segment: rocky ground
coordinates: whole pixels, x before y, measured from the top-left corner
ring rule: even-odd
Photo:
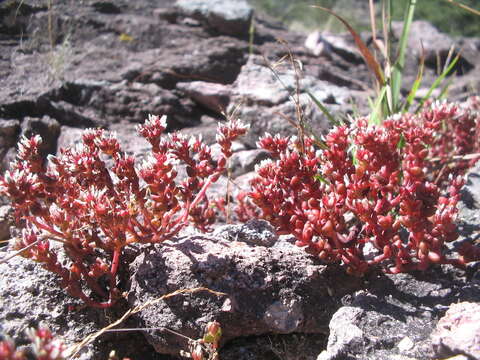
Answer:
[[[116,131],[126,151],[141,156],[149,146],[135,134],[135,126],[150,114],[168,114],[168,129],[202,135],[207,143],[214,143],[215,125],[236,108],[240,118],[251,126],[251,132],[236,145],[233,175],[237,184],[243,184],[256,163],[266,157],[256,146],[257,137],[265,132],[291,134],[297,132],[285,118],[295,119],[295,108],[288,95],[297,88],[310,128],[319,134],[330,127],[323,114],[308,99],[307,90],[324,102],[333,113],[358,115],[368,112],[367,97],[371,93],[369,73],[348,35],[314,34],[309,37],[288,31],[264,15],[255,13],[244,1],[190,0],[86,1],[68,0],[56,2],[25,0],[0,3],[0,162],[3,170],[13,158],[18,137],[38,133],[43,136],[45,155],[76,142],[83,128],[97,126]],[[114,310],[70,309],[77,303],[62,292],[46,271],[18,257],[0,265],[0,332],[24,341],[22,333],[26,327],[44,323],[71,344],[119,318],[127,309],[177,289],[203,286],[229,294],[223,297],[205,293],[186,294],[155,304],[125,321],[123,327],[168,327],[190,337],[198,337],[207,321],[218,319],[224,330],[221,359],[429,359],[461,354],[467,358],[480,358],[480,337],[458,342],[458,334],[480,334],[478,327],[479,271],[473,265],[466,274],[445,266],[422,274],[391,276],[373,273],[363,280],[346,277],[342,270],[320,264],[282,237],[278,238],[265,222],[220,227],[213,235],[187,234],[162,246],[137,250],[123,284],[129,299]],[[424,92],[447,57],[452,43],[463,50],[449,95],[455,100],[462,100],[480,88],[480,39],[453,39],[423,22],[413,23],[404,92],[415,77],[417,61],[423,50],[426,61]],[[81,359],[106,359],[110,350],[133,359],[168,359],[187,345],[183,339],[161,331],[107,333],[81,350]],[[480,204],[479,166],[471,172],[469,187],[465,187],[462,217],[464,236],[477,236]],[[277,62],[291,52],[304,66],[297,87],[297,74],[288,60]],[[2,222],[0,237],[9,238],[9,228]],[[256,29],[250,42],[249,28],[253,16]],[[0,218],[7,218],[8,206],[0,209]],[[463,303],[451,308],[441,322],[451,303]],[[3,246],[0,258],[8,253]],[[361,34],[367,42],[370,34]]]

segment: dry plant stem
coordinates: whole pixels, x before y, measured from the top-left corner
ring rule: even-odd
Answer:
[[[480,11],[479,11],[468,6],[459,2],[452,0],[445,0],[454,5],[470,12],[479,16],[480,16]]]
[[[42,240],[43,239],[39,239],[34,242],[28,245],[21,249],[16,251],[9,255],[4,257],[5,258],[0,259],[0,264],[6,263],[6,262],[15,257],[19,255],[23,252],[35,246],[38,242]],[[9,239],[8,241],[10,241]]]
[[[88,336],[82,341],[71,348],[67,351],[70,353],[69,358],[75,358],[78,354],[81,349],[90,343],[109,330],[125,321],[128,317],[141,311],[148,306],[153,305],[163,300],[180,294],[193,293],[204,291],[211,293],[217,296],[227,296],[227,294],[221,292],[217,292],[204,287],[197,287],[199,288],[185,289],[178,290],[173,292],[162,296],[158,298],[147,302],[134,308],[127,311],[124,315],[114,322],[102,329]]]
[[[265,62],[267,66],[277,79],[285,90],[288,92],[290,98],[293,102],[295,104],[296,118],[297,121],[293,123],[298,132],[298,136],[300,140],[301,147],[303,148],[303,140],[305,136],[305,130],[304,115],[301,103],[300,102],[300,95],[301,89],[300,85],[301,71],[301,66],[299,66],[299,61],[295,57],[288,44],[285,40],[281,39],[276,40],[286,48],[287,54],[280,59],[277,63],[280,64],[286,59],[288,59],[294,71],[295,77],[295,94],[293,95],[288,88],[282,81],[278,73],[275,68],[268,60],[265,55],[263,57]],[[286,118],[286,115],[278,114],[284,118]],[[289,122],[292,123],[292,121],[288,119]]]

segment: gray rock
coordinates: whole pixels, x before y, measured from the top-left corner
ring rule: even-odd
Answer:
[[[226,225],[216,230],[213,237],[219,237],[226,240],[244,242],[252,246],[256,245],[260,246],[269,247],[273,246],[276,242],[278,238],[273,227],[266,220],[253,219],[244,224],[232,225]]]
[[[461,210],[466,209],[472,209],[470,210],[480,209],[480,161],[468,171],[466,175],[466,183],[461,192]]]
[[[246,61],[245,55],[248,48],[246,43],[234,38],[223,36],[208,38],[191,38],[190,34],[184,32],[181,38],[174,38],[166,49],[155,49],[144,51],[141,57],[137,55],[126,55],[129,61],[126,61],[125,67],[119,70],[121,77],[126,80],[144,83],[154,83],[165,89],[173,89],[178,82],[198,80],[224,84],[232,83],[236,79],[241,67]]]
[[[439,358],[433,352],[431,335],[435,328],[437,322],[452,301],[476,301],[480,295],[480,282],[468,280],[455,269],[449,265],[442,268],[431,269],[424,273],[391,275],[379,275],[372,274],[366,278],[366,289],[341,299],[344,306],[337,311],[330,321],[330,331],[327,349],[319,355],[318,360],[350,359],[363,360],[430,359]],[[460,339],[457,344],[466,344]]]
[[[232,169],[232,173],[233,177],[237,177],[246,173],[253,171],[256,165],[260,163],[261,161],[269,158],[270,157],[269,153],[265,150],[261,149],[254,149],[252,150],[243,150],[235,152],[232,156],[230,163]]]
[[[356,325],[360,317],[364,316],[364,311],[361,309],[353,307],[342,307],[334,314],[330,322],[330,332],[327,347],[328,350],[323,352],[318,356],[317,360],[331,360],[345,358],[349,355],[351,355],[349,349],[354,348],[363,347],[364,332]]]
[[[10,228],[12,225],[10,217],[12,214],[12,209],[10,205],[3,205],[5,206],[0,206],[0,240],[6,240],[10,238]],[[4,244],[0,244],[1,247]]]
[[[58,121],[48,116],[44,116],[41,118],[36,118],[28,117],[24,118],[21,124],[22,131],[22,135],[23,135],[29,138],[35,135],[40,135],[42,139],[42,143],[39,148],[42,155],[45,156],[50,153],[55,153],[57,145],[57,140],[60,133],[60,125]]]
[[[5,262],[1,261],[12,253],[5,247],[0,247],[0,271],[2,275],[0,283],[0,338],[7,336],[14,340],[17,345],[24,345],[28,342],[25,330],[31,327],[46,327],[70,349],[89,335],[96,332],[122,316],[126,310],[121,304],[115,309],[105,309],[101,310],[85,307],[83,303],[68,296],[64,290],[60,288],[58,279],[52,274],[31,260],[16,256]],[[148,360],[159,360],[140,332],[126,332],[124,333],[105,333],[95,341],[82,348],[76,359],[85,360],[107,359],[113,349],[121,358],[126,357]],[[125,327],[136,327],[127,320]],[[169,360],[164,356],[161,360]]]
[[[209,28],[224,34],[247,37],[251,19],[253,15],[253,8],[244,0],[176,0],[176,6],[187,15],[196,18]]]
[[[20,120],[8,120],[0,119],[0,154],[1,170],[4,170],[8,168],[8,163],[12,160],[11,156],[6,156],[15,145],[17,141],[18,136],[20,132]]]
[[[336,307],[340,296],[359,285],[358,280],[347,277],[335,267],[327,267],[318,264],[300,249],[290,244],[280,247],[267,247],[250,245],[244,242],[235,241],[235,236],[252,239],[254,230],[241,227],[242,235],[236,227],[228,240],[197,235],[166,242],[161,246],[153,246],[145,249],[131,265],[131,283],[128,299],[132,306],[140,305],[176,290],[204,287],[226,294],[216,295],[205,291],[196,293],[179,295],[146,307],[135,316],[141,327],[165,327],[192,338],[199,338],[207,321],[215,320],[220,322],[223,330],[222,343],[241,337],[283,333],[302,332],[324,334],[327,329],[328,320]],[[158,352],[174,354],[185,348],[185,339],[161,331],[145,335]],[[271,233],[267,230],[267,238],[271,238]]]
[[[437,73],[439,69],[443,69],[449,57],[449,53],[453,45],[454,50],[450,57],[451,59],[459,54],[459,59],[454,68],[457,78],[455,82],[457,87],[460,84],[473,83],[479,79],[474,76],[479,71],[472,71],[479,66],[478,54],[478,50],[472,49],[468,42],[464,44],[446,34],[442,33],[434,26],[427,21],[417,20],[412,23],[407,46],[406,63],[404,75],[405,78],[403,86],[409,92],[418,70],[418,59],[423,56],[425,59],[425,67],[422,85],[425,89],[419,89],[423,92],[430,87],[434,80],[438,77]],[[393,22],[392,27],[393,33],[396,38],[400,39],[402,33],[403,25],[401,22]],[[470,75],[474,75],[473,79]]]
[[[301,102],[305,103],[309,98],[305,92],[310,91],[319,101],[329,104],[344,104],[352,97],[353,93],[349,89],[331,84],[324,81],[318,80],[311,76],[302,76],[301,72],[296,73],[288,63],[278,64],[273,69],[266,64],[264,59],[253,55],[249,60],[242,68],[233,86],[233,99],[238,100],[242,100],[249,104],[255,104],[267,106],[274,106],[290,101],[290,95],[295,95],[298,82],[299,91],[302,97]]]
[[[233,340],[220,349],[220,359],[225,360],[316,360],[318,354],[324,346],[326,340],[324,335],[318,334],[291,334],[269,335],[246,338],[241,338]]]
[[[227,85],[212,83],[201,81],[192,81],[194,82],[182,83],[178,83],[177,88],[183,92],[187,96],[197,103],[218,114],[224,113],[229,103],[230,97],[230,87]]]
[[[97,311],[85,308],[73,311],[68,310],[73,303],[71,298],[60,288],[55,277],[32,261],[18,256],[0,264],[0,270],[2,277],[0,284],[1,299],[0,304],[0,333],[15,339],[17,343],[26,343],[25,329],[31,327],[46,326],[55,334],[64,341],[67,346],[71,346],[82,340],[101,326],[100,315]],[[81,359],[87,360],[94,358],[94,351],[92,347],[87,347],[83,352]],[[0,250],[0,259],[4,258],[11,253],[1,249]]]
[[[321,33],[321,43],[328,49],[332,52],[335,52],[343,58],[352,63],[360,63],[363,61],[361,56],[356,46],[352,37],[348,34],[339,34]]]
[[[463,303],[452,304],[444,317],[441,318],[432,336],[432,341],[435,355],[439,358],[456,355],[465,355],[470,358],[476,359],[480,358],[480,303],[461,302]]]
[[[20,131],[20,122],[17,120],[8,120],[0,119],[0,148],[5,149],[3,148],[8,148],[15,145],[17,137]]]
[[[57,141],[57,149],[56,153],[60,153],[60,149],[65,149],[70,148],[75,146],[75,144],[80,143],[82,139],[82,135],[84,131],[84,129],[74,127],[66,126],[61,126],[60,134]]]
[[[466,182],[461,191],[461,197],[458,206],[459,211],[458,216],[458,220],[460,237],[458,241],[454,242],[453,247],[460,245],[464,240],[471,241],[479,238],[480,222],[480,162],[478,162],[466,173]]]
[[[297,122],[296,106],[290,95],[296,95],[297,80],[295,71],[285,64],[275,67],[276,75],[265,64],[264,59],[254,56],[242,67],[239,75],[232,88],[232,97],[229,112],[238,104],[242,104],[238,115],[242,120],[250,125],[250,129],[246,137],[241,139],[250,147],[256,147],[256,141],[266,132],[284,135],[295,135],[299,132],[290,121]],[[299,101],[302,107],[307,130],[318,136],[325,132],[331,125],[321,110],[314,104],[307,91],[326,106],[333,115],[351,110],[350,102],[353,98],[357,99],[362,97],[359,92],[324,81],[316,79],[310,75],[303,76],[299,75],[298,83],[299,87]]]
[[[409,35],[407,48],[415,52],[417,56],[421,55],[423,49],[426,53],[427,56],[432,55],[436,52],[444,51],[448,51],[455,41],[448,35],[440,32],[435,26],[428,22],[423,20],[417,20],[412,23],[410,29],[410,35]],[[400,40],[403,28],[403,23],[399,22],[393,22],[392,27],[393,35]]]

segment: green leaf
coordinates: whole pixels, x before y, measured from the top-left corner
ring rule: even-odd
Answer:
[[[326,184],[330,184],[330,182],[321,175],[319,174],[317,174],[313,176],[314,180],[319,181],[317,182],[322,182]]]
[[[402,80],[402,75],[404,70],[405,62],[405,58],[408,41],[408,37],[413,19],[416,3],[416,0],[410,0],[405,12],[404,19],[404,24],[401,37],[400,38],[398,55],[395,63],[393,67],[391,79],[390,78],[392,101],[392,113],[398,112],[400,109],[399,105],[400,101],[400,92]]]
[[[397,144],[397,149],[401,150],[405,147],[406,143],[406,142],[405,138],[403,134],[401,134],[399,142]]]
[[[372,112],[369,119],[369,124],[372,125],[370,124],[380,125],[382,122],[382,104],[387,90],[387,86],[383,86],[380,93],[373,106]]]
[[[341,124],[341,122],[335,119],[328,110],[321,102],[321,101],[316,98],[309,90],[306,91],[309,96],[316,105],[322,112],[327,118],[332,125],[340,126]]]
[[[451,72],[454,68],[460,58],[460,54],[458,54],[440,75],[435,80],[429,89],[427,93],[421,100],[415,112],[417,113],[422,107],[425,101],[430,98],[430,97],[432,93]]]
[[[403,110],[408,111],[415,98],[417,92],[422,81],[423,77],[423,73],[425,65],[425,57],[422,51],[422,55],[420,59],[420,64],[418,72],[416,78],[408,95],[407,98],[405,106]]]

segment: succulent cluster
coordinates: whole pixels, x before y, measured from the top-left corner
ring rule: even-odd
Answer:
[[[178,134],[162,135],[166,127],[166,117],[150,116],[146,123],[138,127],[139,133],[152,144],[152,151],[141,165],[137,165],[133,156],[129,156],[122,152],[118,141],[112,134],[100,129],[89,129],[84,132],[81,143],[70,149],[61,150],[59,156],[50,156],[46,162],[39,154],[40,137],[23,138],[20,143],[16,161],[0,180],[0,194],[8,196],[11,200],[16,220],[23,229],[22,236],[15,241],[14,248],[21,251],[21,255],[43,264],[46,269],[60,275],[62,287],[71,295],[82,299],[87,305],[102,308],[111,306],[119,296],[117,285],[117,274],[124,246],[133,243],[158,243],[170,238],[189,222],[204,230],[213,222],[215,214],[206,196],[206,190],[226,169],[227,160],[231,155],[231,142],[248,129],[236,119],[218,126],[217,141],[222,151],[215,159],[209,146],[205,145],[200,138],[187,138]],[[187,176],[177,180],[178,165],[182,165]],[[68,259],[59,258],[65,254]]]
[[[47,329],[41,328],[37,330],[33,329],[29,329],[26,331],[31,343],[32,356],[37,360],[61,360],[66,359],[65,352],[65,345],[58,339],[54,338],[51,332]],[[23,350],[17,350],[14,343],[10,340],[0,341],[0,360],[23,360],[30,359]]]
[[[219,356],[217,350],[218,350],[222,334],[222,330],[220,324],[216,321],[210,321],[206,326],[204,333],[203,338],[195,340],[190,339],[188,344],[189,352],[181,351],[180,354],[182,357],[191,358],[194,360],[218,360]]]
[[[466,170],[475,164],[480,158],[480,124],[478,112],[480,109],[480,97],[471,97],[468,101],[461,106],[454,104],[438,106],[431,108],[426,108],[420,115],[427,120],[435,118],[435,121],[441,125],[435,129],[434,138],[431,145],[429,156],[431,160],[429,164],[429,173],[435,176],[434,182],[441,185],[447,181],[450,175],[456,176],[464,174]]]
[[[325,149],[320,151],[312,138],[297,139],[266,135],[259,141],[259,146],[269,151],[273,159],[265,161],[258,166],[249,196],[252,202],[259,207],[262,217],[268,220],[282,233],[295,235],[298,245],[325,261],[343,263],[351,274],[363,274],[373,265],[379,264],[389,273],[428,269],[431,264],[448,263],[461,266],[479,255],[472,244],[464,244],[456,257],[446,257],[446,244],[458,238],[455,222],[460,189],[464,182],[459,175],[467,168],[463,162],[450,162],[449,154],[462,155],[478,152],[478,113],[444,103],[437,103],[415,115],[406,114],[393,117],[378,125],[370,125],[367,119],[361,119],[349,125],[335,127],[327,136]]]

